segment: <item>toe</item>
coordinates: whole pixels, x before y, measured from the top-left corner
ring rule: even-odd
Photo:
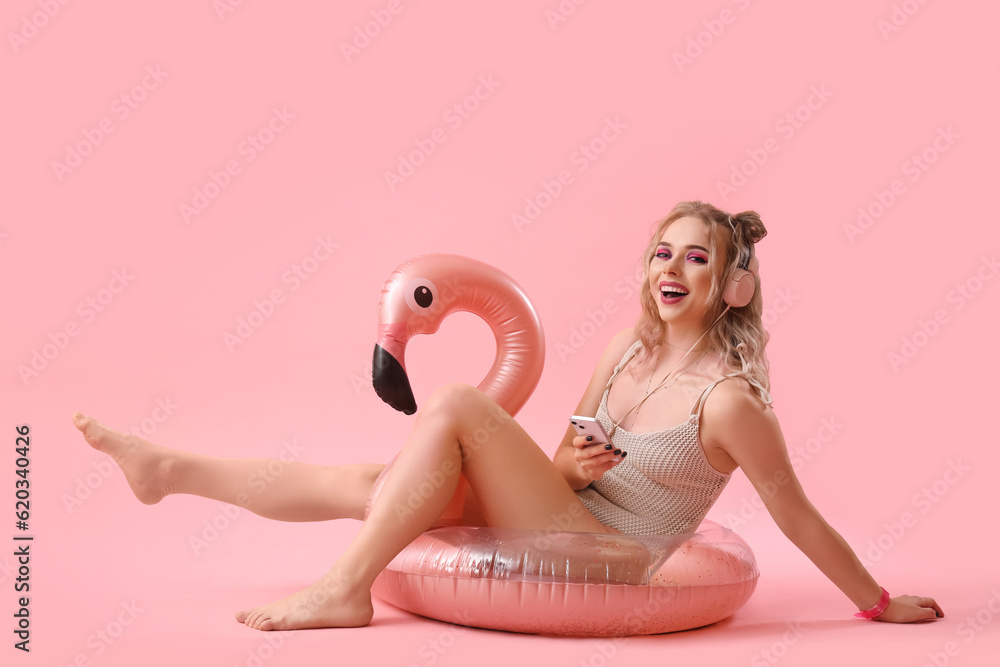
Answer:
[[[80,417],[74,416],[74,424],[82,433],[86,441],[93,447],[101,451],[105,451],[109,443],[109,439],[107,429],[97,421],[87,416],[78,413]]]
[[[76,428],[82,432],[85,432],[89,423],[89,418],[77,411],[73,416],[73,421]]]

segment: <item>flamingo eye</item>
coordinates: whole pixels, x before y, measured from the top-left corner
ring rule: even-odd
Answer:
[[[421,307],[426,308],[430,306],[433,301],[433,296],[429,288],[425,286],[421,286],[416,289],[413,296],[415,302]]]
[[[406,301],[411,310],[415,313],[421,314],[424,313],[434,305],[438,291],[434,283],[425,278],[419,278],[410,281],[406,288]]]

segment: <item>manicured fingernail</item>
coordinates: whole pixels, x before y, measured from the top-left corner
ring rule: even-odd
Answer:
[[[627,452],[623,452],[621,455],[621,456],[623,459],[626,455],[627,457]]]
[[[613,445],[609,444],[607,444],[606,446],[605,444],[605,449],[608,450],[609,450],[613,449]]]
[[[586,435],[586,439],[588,442],[593,440],[593,436],[588,435],[587,437]]]
[[[619,449],[615,449],[614,453],[617,455],[619,455],[621,454],[621,450]]]

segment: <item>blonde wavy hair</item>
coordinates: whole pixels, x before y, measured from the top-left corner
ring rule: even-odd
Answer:
[[[697,201],[679,202],[668,215],[654,224],[655,229],[643,255],[643,288],[640,293],[642,312],[634,328],[643,345],[636,358],[640,363],[650,356],[663,338],[665,327],[648,286],[649,268],[663,233],[670,224],[683,217],[698,218],[706,224],[710,241],[709,263],[713,278],[709,298],[708,322],[715,320],[724,311],[723,292],[735,270],[750,259],[745,251],[765,237],[767,231],[755,210],[729,214],[708,203]],[[756,289],[749,304],[740,308],[733,307],[713,326],[703,340],[707,341],[708,349],[717,353],[731,373],[743,377],[760,391],[762,400],[769,405],[769,364],[764,350],[770,336],[762,324],[763,304],[759,276],[755,276]]]

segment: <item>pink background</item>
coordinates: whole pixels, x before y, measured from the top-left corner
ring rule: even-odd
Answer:
[[[0,214],[2,425],[6,437],[3,541],[12,539],[14,425],[32,428],[32,653],[12,650],[13,556],[0,556],[5,664],[140,664],[299,665],[368,658],[385,665],[605,664],[657,659],[684,664],[934,664],[983,665],[999,646],[1000,579],[995,566],[996,369],[997,217],[982,197],[997,188],[997,9],[990,3],[720,1],[707,3],[525,1],[510,3],[432,2],[242,3],[220,12],[223,0],[164,4],[14,0],[3,8],[3,205]],[[776,412],[808,496],[890,592],[935,596],[948,616],[931,624],[901,626],[855,621],[853,605],[751,504],[753,489],[738,472],[709,517],[734,526],[756,552],[762,576],[754,598],[730,620],[700,631],[619,641],[541,638],[457,627],[405,614],[379,601],[371,628],[306,632],[270,639],[233,621],[233,611],[275,599],[315,581],[354,535],[359,523],[281,524],[198,498],[174,496],[151,508],[134,501],[119,471],[102,477],[108,458],[88,448],[69,421],[78,408],[121,430],[137,426],[159,443],[216,455],[274,457],[292,439],[311,463],[386,461],[403,443],[413,420],[384,406],[369,385],[380,286],[395,266],[418,253],[451,251],[486,261],[510,273],[531,296],[546,329],[547,363],[538,389],[518,418],[550,454],[611,335],[635,322],[639,303],[628,282],[653,223],[683,199],[704,199],[732,211],[756,209],[770,232],[759,246]],[[485,323],[465,313],[451,317],[437,335],[415,339],[406,354],[418,404],[445,381],[479,382],[493,360],[493,340]],[[277,288],[285,298],[247,340],[230,352],[223,337]],[[444,139],[407,178],[390,189],[384,174],[433,135]],[[573,179],[527,226],[512,221],[564,169]],[[282,277],[312,254],[320,237],[338,246],[296,289]],[[227,184],[187,222],[180,209],[213,181]],[[132,602],[142,610],[111,644],[97,640]],[[879,214],[880,199],[889,205],[853,238],[846,230],[863,206]],[[196,554],[189,541],[213,521],[226,527]],[[70,171],[53,166],[79,145],[86,154]],[[375,37],[352,55],[342,49],[367,28]],[[900,535],[888,531],[908,511],[916,520]],[[48,352],[43,369],[23,378],[35,354]],[[248,134],[270,142],[249,159]],[[465,100],[470,110],[459,124],[449,109]],[[725,196],[717,185],[745,172]],[[87,310],[86,299],[104,299],[100,312]],[[916,344],[901,365],[904,338]],[[593,160],[577,151],[594,142]],[[911,161],[926,152],[926,171]]]

